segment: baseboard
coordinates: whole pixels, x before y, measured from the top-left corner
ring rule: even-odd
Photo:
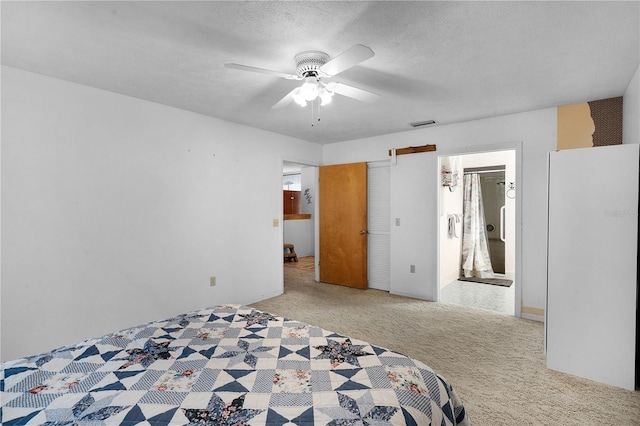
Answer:
[[[537,315],[521,312],[521,318],[531,320],[540,322],[544,322],[545,320],[544,316]]]
[[[459,270],[455,270],[447,274],[443,277],[441,277],[440,284],[440,288],[444,288],[447,285],[455,281],[459,278],[460,274]]]
[[[426,298],[426,297],[408,293],[392,291],[390,289],[389,293],[394,295],[411,298],[421,300],[433,302],[433,300],[429,299]]]
[[[303,257],[310,257],[314,256],[314,253],[312,251],[311,253],[307,252],[300,252],[296,251],[298,258]]]
[[[247,302],[243,302],[239,304],[245,305],[249,305],[253,303],[255,303],[268,299],[282,295],[284,292],[284,288],[279,290],[267,293],[260,295],[258,299],[252,300]]]

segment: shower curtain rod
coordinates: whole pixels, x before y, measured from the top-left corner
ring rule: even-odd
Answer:
[[[482,173],[504,172],[506,172],[505,171],[504,167],[503,169],[486,169],[476,170],[464,171],[463,174]]]

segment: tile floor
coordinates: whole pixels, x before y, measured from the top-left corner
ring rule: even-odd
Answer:
[[[454,281],[441,289],[440,298],[440,302],[484,309],[507,314],[514,315],[515,283],[508,287],[461,281]]]

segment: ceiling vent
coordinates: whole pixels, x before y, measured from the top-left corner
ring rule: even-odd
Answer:
[[[436,121],[434,120],[426,120],[424,121],[409,123],[411,126],[415,128],[420,127],[436,124]]]

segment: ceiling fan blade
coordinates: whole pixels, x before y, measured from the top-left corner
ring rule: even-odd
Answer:
[[[294,89],[286,95],[280,100],[275,104],[272,107],[272,109],[279,109],[284,107],[290,104],[293,100],[292,93],[297,89]]]
[[[320,71],[328,75],[333,76],[366,60],[374,56],[375,54],[370,48],[363,45],[356,44],[329,61],[320,67]]]
[[[271,75],[287,79],[296,80],[301,80],[302,78],[296,75],[284,73],[276,71],[260,68],[249,66],[232,63],[227,63],[223,65],[227,68],[239,70],[259,73]]]
[[[327,90],[364,102],[373,102],[380,98],[380,95],[361,89],[348,85],[340,83],[335,82],[331,82],[326,85]]]

